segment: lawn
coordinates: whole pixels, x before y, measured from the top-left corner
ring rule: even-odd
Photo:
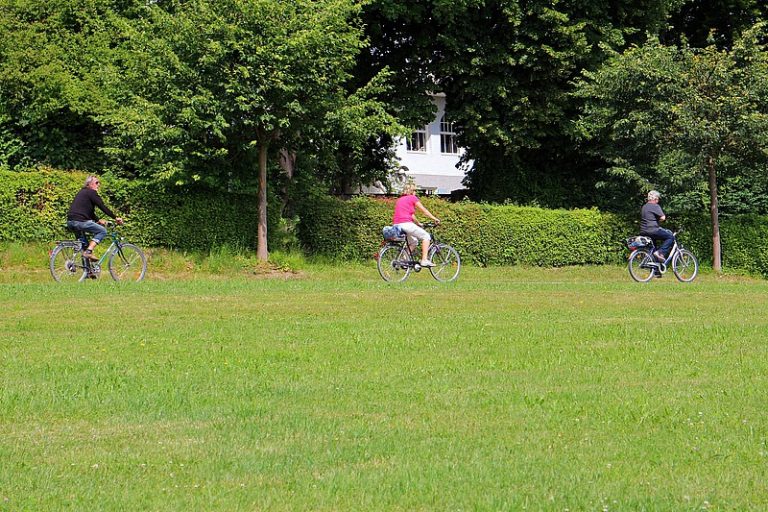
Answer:
[[[44,271],[7,272],[0,291],[0,510],[687,510],[756,510],[768,508],[768,282],[744,277],[719,277],[706,273],[691,284],[678,284],[671,275],[644,285],[631,282],[624,268],[464,268],[457,283],[439,284],[423,272],[398,285],[383,283],[372,264],[338,267],[309,265],[292,277],[255,277],[248,273],[184,276],[152,275],[143,283],[117,285],[106,280],[63,286],[48,281]]]

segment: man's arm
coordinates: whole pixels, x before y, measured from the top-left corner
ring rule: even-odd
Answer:
[[[115,220],[119,224],[123,224],[123,219],[115,214],[107,207],[98,193],[94,191],[94,195],[93,200],[94,204],[103,212],[107,215]],[[97,219],[97,222],[102,223],[101,221]]]

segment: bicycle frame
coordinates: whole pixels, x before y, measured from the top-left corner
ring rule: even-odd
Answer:
[[[414,258],[414,252],[408,243],[408,239],[405,235],[399,239],[385,242],[385,244],[398,245],[405,250],[408,256],[409,260],[401,260],[399,261],[407,267],[413,268],[417,272],[421,270],[421,264],[420,266],[421,258],[419,257]],[[430,246],[438,247],[441,243],[435,236],[433,231],[434,225],[430,224],[425,224],[424,227],[428,232],[431,238]],[[420,241],[416,243],[415,250],[419,250]]]
[[[146,255],[136,245],[126,242],[116,227],[108,230],[105,240],[109,237],[110,243],[99,259],[93,260],[85,257],[84,251],[89,245],[87,234],[82,232],[77,232],[77,240],[70,240],[58,241],[49,258],[49,264],[52,275],[56,281],[60,281],[62,277],[66,278],[79,276],[79,281],[89,278],[97,279],[101,274],[102,270],[108,268],[111,276],[115,281],[130,280],[139,281],[144,278],[147,267]],[[113,227],[114,223],[108,223],[104,226]],[[66,250],[71,251],[67,256]]]
[[[631,277],[637,282],[646,282],[654,276],[660,277],[671,268],[677,279],[682,282],[691,282],[698,273],[698,262],[693,254],[682,246],[677,239],[679,231],[674,233],[674,241],[669,253],[662,262],[655,257],[657,249],[656,243],[651,236],[649,245],[637,247],[627,242],[631,249],[628,261],[628,269]],[[652,271],[652,274],[643,273],[643,269]]]
[[[385,281],[404,281],[412,270],[418,272],[423,268],[428,268],[432,276],[437,280],[443,282],[449,282],[457,279],[461,266],[461,258],[457,251],[451,246],[440,241],[431,230],[436,226],[431,223],[426,223],[422,225],[430,233],[431,241],[428,258],[432,265],[427,267],[422,267],[418,251],[419,243],[412,248],[410,247],[407,235],[393,240],[387,240],[383,242],[376,256],[379,273]],[[389,273],[394,270],[394,274]]]
[[[119,249],[121,238],[117,231],[113,230],[108,232],[107,237],[110,237],[111,242],[107,249],[103,253],[101,257],[96,261],[90,261],[86,258],[83,258],[83,268],[89,272],[94,271],[100,272],[101,267],[107,262],[111,254]],[[80,249],[76,251],[75,256],[80,255],[82,259],[82,253],[87,246],[87,240],[80,239],[81,245]]]
[[[675,236],[675,241],[669,253],[665,260],[661,262],[654,262],[659,265],[661,273],[665,273],[670,266],[672,261],[679,251],[680,248],[677,240]],[[652,242],[652,255],[656,250],[657,248],[654,242]]]

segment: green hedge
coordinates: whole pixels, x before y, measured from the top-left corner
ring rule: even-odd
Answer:
[[[507,205],[491,205],[468,202],[453,203],[433,198],[423,198],[424,204],[445,222],[436,233],[457,248],[465,262],[482,265],[522,264],[544,266],[620,263],[627,260],[622,241],[637,231],[637,220],[594,210],[555,210]],[[104,177],[101,192],[109,206],[126,218],[125,236],[139,244],[188,250],[202,250],[223,245],[255,249],[257,236],[257,200],[255,195],[231,193],[203,188],[160,187],[144,182]],[[83,184],[86,174],[53,170],[14,172],[0,170],[0,241],[51,241],[72,236],[64,228],[67,210],[72,199]],[[372,257],[381,245],[381,228],[390,223],[395,199],[358,198],[346,201],[317,194],[302,202],[299,208],[298,237],[308,253],[344,260],[364,260]],[[721,219],[721,230],[724,268],[768,275],[768,256],[761,246],[768,236],[768,216],[743,215]],[[686,229],[680,239],[706,264],[711,263],[711,230],[708,216],[675,219]],[[271,196],[268,228],[270,248],[275,249],[283,242],[279,219],[279,201]]]
[[[507,205],[490,205],[467,202],[454,203],[432,198],[422,198],[423,203],[444,222],[436,233],[458,249],[464,261],[481,265],[523,264],[541,266],[559,266],[589,264],[625,263],[627,254],[623,241],[626,237],[637,234],[637,220],[591,209],[555,210]],[[381,228],[390,223],[395,199],[358,198],[347,201],[326,197],[314,197],[303,206],[298,232],[300,240],[308,252],[341,259],[366,259],[376,253],[381,243]],[[721,231],[724,268],[759,273],[768,277],[768,257],[762,249],[762,243],[768,236],[768,216],[738,216],[721,220]],[[703,264],[711,264],[711,230],[708,216],[677,219],[685,230],[680,237],[681,241],[695,253]]]
[[[125,234],[130,240],[145,246],[169,247],[184,250],[199,250],[226,244],[234,247],[255,248],[257,237],[257,200],[255,195],[229,193],[200,187],[196,188],[161,187],[145,182],[111,178],[104,175],[100,193],[109,207],[126,219]],[[52,170],[22,172],[0,171],[0,241],[50,241],[73,236],[65,230],[66,215],[72,198],[83,185],[86,173]],[[268,231],[271,245],[279,238],[277,201],[272,200],[269,215]]]
[[[538,208],[511,206],[497,206],[467,202],[453,203],[438,199],[423,198],[424,205],[444,222],[435,234],[456,247],[465,262],[486,265],[524,264],[546,266],[617,263],[624,261],[625,256],[621,241],[634,229],[627,219],[595,210],[547,210]],[[308,252],[341,259],[362,259],[372,257],[381,245],[381,228],[390,223],[395,199],[356,198],[348,201],[327,197],[316,197],[302,206],[302,213],[298,231],[300,240]]]

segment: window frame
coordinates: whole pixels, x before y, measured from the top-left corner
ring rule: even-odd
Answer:
[[[447,121],[447,116],[444,112],[439,120],[440,150],[441,154],[446,155],[459,155],[459,147],[456,138],[456,133],[453,129],[453,122]],[[446,148],[454,150],[452,151],[446,151]]]

